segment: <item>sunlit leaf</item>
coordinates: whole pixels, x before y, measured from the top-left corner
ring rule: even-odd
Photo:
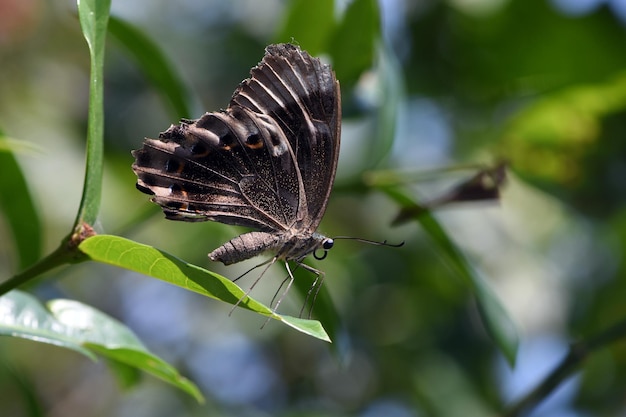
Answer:
[[[521,174],[531,179],[558,183],[562,186],[579,183],[588,172],[585,160],[595,148],[608,145],[603,131],[602,118],[626,110],[626,72],[603,83],[575,86],[547,95],[526,107],[512,118],[502,136],[501,153],[515,162],[513,166]]]
[[[21,291],[14,290],[0,297],[0,335],[18,337],[71,349],[83,354],[94,361],[97,357],[82,345],[83,340],[79,336],[76,330],[62,323],[55,317],[34,297]]]
[[[47,309],[34,297],[26,293],[15,290],[0,297],[0,335],[18,337],[66,348],[79,352],[96,361],[96,353],[115,361],[145,371],[186,392],[202,403],[203,396],[195,385],[183,377],[170,365],[148,351],[131,330],[116,320],[97,310],[76,301],[61,299],[50,301]]]
[[[20,154],[29,155],[42,154],[44,150],[39,146],[31,142],[10,138],[1,134],[0,135],[0,152],[11,152],[14,154]]]
[[[216,273],[185,262],[171,255],[152,247],[134,242],[120,237],[107,235],[100,235],[89,238],[80,244],[79,249],[93,260],[117,266],[160,279],[167,282],[212,298],[220,300],[282,322],[304,333],[326,341],[331,341],[319,322],[310,320],[299,319],[275,313],[269,308],[248,296],[243,290],[230,280]]]

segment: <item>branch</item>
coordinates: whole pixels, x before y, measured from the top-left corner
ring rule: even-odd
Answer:
[[[587,341],[582,341],[572,344],[568,353],[558,366],[546,377],[546,379],[524,397],[510,406],[503,414],[504,417],[515,417],[520,416],[534,407],[550,395],[552,391],[577,370],[584,360],[594,351],[609,345],[618,340],[626,337],[626,318],[619,322],[608,329],[591,338]]]

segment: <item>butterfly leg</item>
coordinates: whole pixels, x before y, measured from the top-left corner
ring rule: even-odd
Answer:
[[[280,303],[286,291],[281,293],[281,290],[285,284],[286,283],[291,281],[292,279],[290,274],[287,274],[287,275],[280,284],[273,296],[270,303],[270,307],[274,305],[278,297]],[[291,285],[291,283],[289,283],[287,289],[288,290]],[[276,311],[276,308],[272,310]]]
[[[313,294],[313,296],[308,312],[308,318],[310,319],[312,315],[312,311],[316,300],[323,283],[325,276],[323,272],[303,263],[298,263],[298,266],[301,266],[305,269],[313,273],[316,277],[309,290],[306,297],[303,305],[300,312],[299,316],[302,317],[305,307],[309,304],[309,300]]]
[[[242,302],[244,298],[248,297],[250,293],[261,279],[269,268],[275,263],[278,258],[274,257],[267,260],[257,265],[245,272],[234,280],[233,282],[236,281],[253,270],[262,266],[267,265],[263,269],[260,275],[256,278],[252,284],[242,297],[235,303],[233,307],[229,313],[230,316],[235,309]]]
[[[285,262],[285,266],[289,275],[282,281],[273,298],[270,304],[273,313],[275,313],[291,287],[295,279],[291,270],[288,262]],[[287,281],[287,286],[280,296],[278,296],[281,289]],[[261,327],[262,329],[270,319],[269,316]],[[277,295],[279,299],[276,299]],[[276,303],[274,304],[275,299]],[[272,303],[274,306],[272,307]]]
[[[276,259],[275,258],[271,258],[261,263],[256,265],[249,269],[247,271],[240,275],[236,278],[232,280],[232,282],[236,282],[252,271],[268,263],[274,263]],[[253,285],[256,285],[256,280],[255,282]]]

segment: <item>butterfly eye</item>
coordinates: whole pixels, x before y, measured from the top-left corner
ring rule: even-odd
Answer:
[[[324,250],[328,250],[332,248],[334,244],[334,240],[329,238],[325,240],[324,241],[322,245],[322,246]]]

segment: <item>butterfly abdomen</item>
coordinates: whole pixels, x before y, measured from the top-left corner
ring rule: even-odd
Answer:
[[[213,261],[218,261],[228,265],[242,261],[256,256],[264,252],[274,250],[278,248],[283,240],[280,235],[273,233],[255,231],[243,234],[232,239],[228,242],[219,247],[208,254],[209,258]]]

